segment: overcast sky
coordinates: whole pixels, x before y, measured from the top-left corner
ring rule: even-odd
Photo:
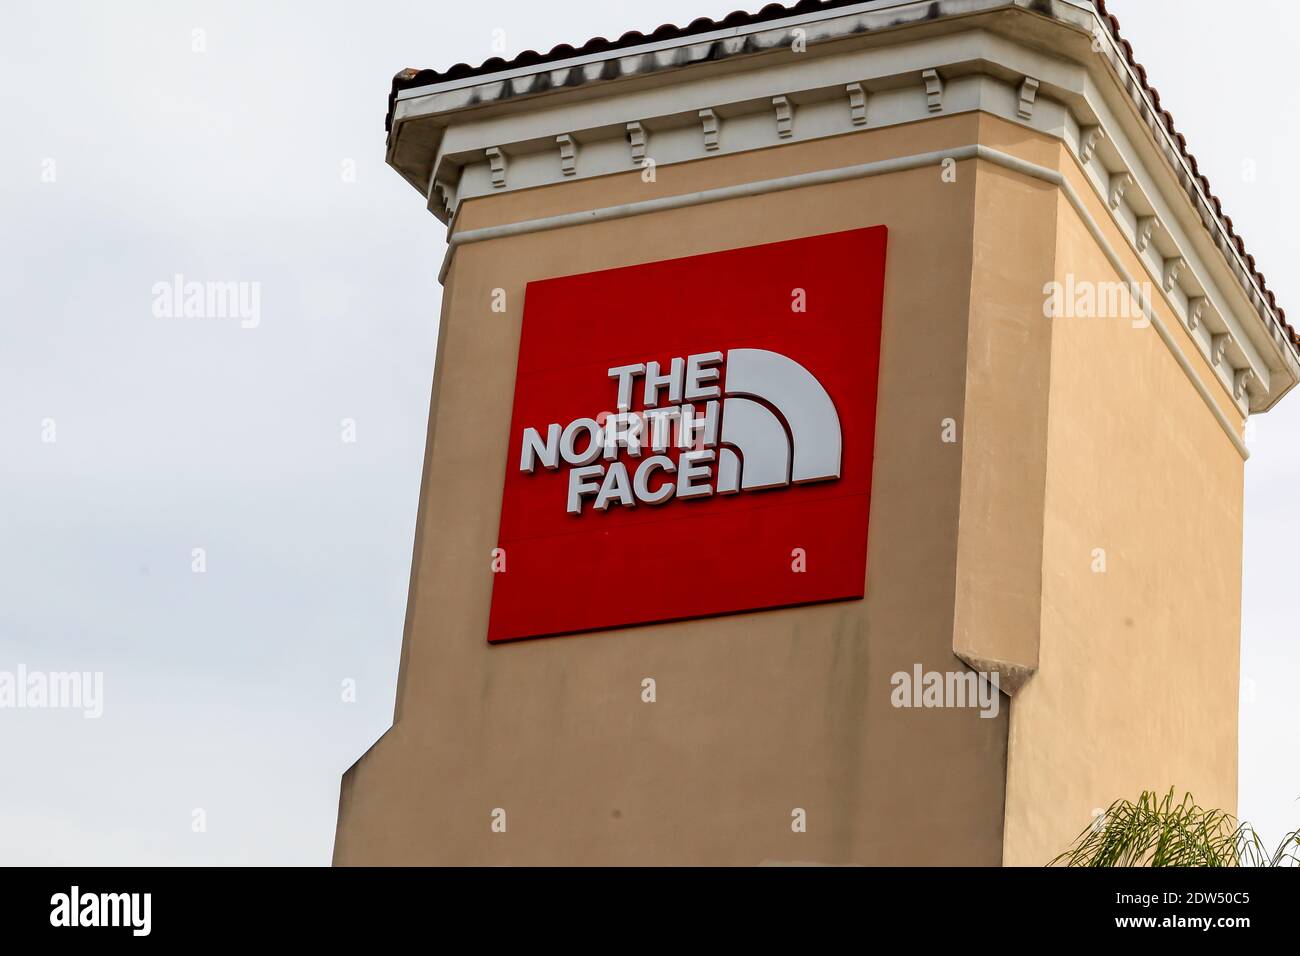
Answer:
[[[7,3],[0,38],[0,285],[0,669],[103,671],[103,717],[66,710],[0,710],[0,863],[329,863],[340,775],[391,720],[437,330],[443,230],[411,188],[383,163],[385,95],[396,70],[485,60],[499,35],[508,54],[728,13],[740,0],[442,3],[64,2]],[[1225,15],[1221,2],[1113,0],[1112,7],[1280,300],[1299,316],[1298,254],[1300,122],[1289,76],[1300,25],[1295,4],[1247,0],[1259,16]],[[1240,810],[1272,839],[1300,824],[1294,544],[1300,533],[1300,396],[1256,421],[1247,476]],[[155,286],[189,279],[256,284],[258,309],[224,318],[165,317]],[[356,702],[343,701],[343,681],[355,681]]]

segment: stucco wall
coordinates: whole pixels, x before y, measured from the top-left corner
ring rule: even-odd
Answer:
[[[1203,804],[1233,811],[1236,805],[1237,733],[1243,461],[1154,328],[1119,317],[1073,317],[1053,319],[1044,507],[1039,670],[1012,702],[1008,770],[1005,863],[1040,866],[1063,851],[1099,810],[1119,798],[1135,799],[1143,789],[1192,791]],[[1134,277],[1153,284],[1156,309],[1226,413],[1241,422],[1160,292],[1160,284],[1145,273],[1065,153],[1060,163]],[[1119,277],[1064,196],[1058,199],[1057,281],[1119,282]]]
[[[1044,283],[1120,279],[1059,188],[989,163],[961,162],[949,183],[938,166],[459,246],[447,279],[395,725],[343,779],[336,863],[692,863],[1045,864],[1111,799],[1173,784],[1218,807],[1235,808],[1242,459],[1156,330],[1113,319],[1045,319]],[[496,646],[484,642],[524,286],[531,280],[880,224],[890,227],[866,600]],[[455,228],[465,230],[981,142],[1066,175],[1131,273],[1150,279],[1060,141],[981,113],[659,168],[654,184],[634,172],[473,200],[462,206]],[[956,653],[1033,674],[994,720],[970,710],[899,710],[890,706],[890,675],[904,669],[963,670]],[[1221,410],[1241,419],[1159,294],[1155,306]],[[792,808],[807,810],[808,832],[791,833]],[[657,703],[640,701],[642,678],[657,680]],[[506,810],[507,832],[490,832],[493,809]],[[508,312],[490,310],[495,288],[506,290]],[[958,442],[940,440],[946,418],[956,419]],[[1105,549],[1106,573],[1093,572],[1095,548]]]
[[[963,479],[958,548],[954,641],[956,652],[981,670],[999,668],[1010,692],[1037,663],[1041,585],[1042,524],[1052,327],[1041,318],[1042,286],[1055,272],[1056,186],[989,163],[981,163],[977,177],[962,451]],[[1046,136],[980,114],[981,143],[1052,169],[1060,147]]]
[[[900,710],[890,706],[891,675],[919,663],[929,670],[963,670],[951,647],[962,447],[941,441],[941,421],[963,409],[976,175],[967,161],[949,183],[935,167],[461,246],[449,272],[396,725],[344,778],[335,858],[338,863],[503,863],[754,864],[770,861],[996,864],[1001,859],[1007,713],[985,720],[974,710]],[[523,292],[528,280],[880,224],[890,227],[866,600],[495,646],[484,642]],[[654,185],[634,173],[474,201],[461,209],[461,229],[970,143],[978,137],[979,117],[968,115],[661,169]],[[657,703],[640,701],[642,678],[657,680]],[[490,832],[492,809],[507,810],[507,833]],[[508,313],[490,311],[492,289],[506,289]],[[807,810],[807,833],[791,832],[791,810]]]

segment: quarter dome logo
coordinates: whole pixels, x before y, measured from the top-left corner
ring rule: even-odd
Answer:
[[[577,418],[567,424],[551,423],[543,431],[529,426],[522,432],[520,470],[532,474],[539,464],[548,470],[568,467],[567,512],[580,515],[588,498],[599,512],[614,506],[661,505],[674,499],[704,497],[840,478],[841,430],[833,402],[816,378],[796,360],[766,349],[739,348],[674,358],[665,372],[653,361],[609,368],[608,377],[617,381],[617,412]],[[631,409],[636,392],[642,393],[643,409]],[[726,393],[717,383],[725,369],[727,373]],[[674,448],[681,451],[675,458],[665,453]]]
[[[864,597],[886,240],[885,227],[864,229],[528,283],[525,298],[488,628],[490,643]]]

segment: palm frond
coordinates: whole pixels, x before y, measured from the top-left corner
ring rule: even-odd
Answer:
[[[1300,866],[1300,829],[1288,834],[1271,853],[1251,826],[1221,810],[1201,808],[1189,792],[1176,805],[1173,787],[1161,797],[1153,791],[1144,791],[1136,802],[1121,799],[1110,805],[1105,814],[1080,833],[1070,848],[1048,864],[1053,865],[1100,867],[1171,867]]]

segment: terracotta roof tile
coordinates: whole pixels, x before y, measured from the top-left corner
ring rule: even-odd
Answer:
[[[389,99],[385,130],[390,129],[397,92],[406,89],[451,80],[494,73],[579,56],[635,46],[646,43],[685,37],[731,27],[755,24],[810,12],[860,4],[870,0],[800,0],[791,4],[769,3],[756,13],[736,9],[721,19],[697,18],[684,28],[666,22],[647,34],[635,30],[626,32],[615,40],[595,36],[576,48],[569,44],[559,44],[544,54],[529,49],[508,60],[495,56],[474,67],[462,62],[442,71],[406,69],[395,75]]]

